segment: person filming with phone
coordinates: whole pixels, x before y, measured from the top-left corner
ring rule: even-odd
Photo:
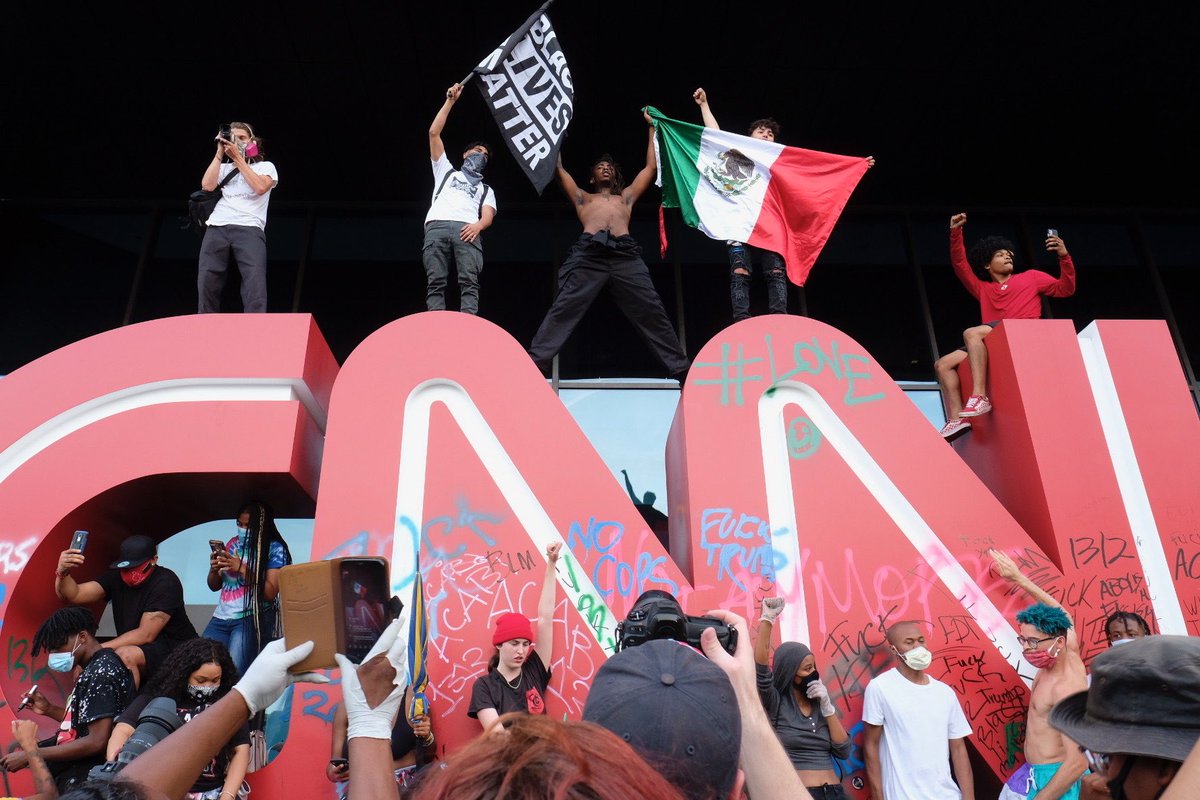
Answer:
[[[204,632],[205,637],[221,642],[228,648],[239,674],[243,674],[265,644],[277,637],[279,580],[279,570],[293,562],[290,550],[276,526],[273,511],[262,502],[250,502],[243,506],[236,519],[237,533],[226,542],[210,540],[210,567],[207,578],[208,588],[219,593],[219,601],[212,617]]]
[[[55,592],[59,599],[68,604],[87,605],[101,601],[111,601],[116,637],[102,644],[104,648],[113,649],[131,671],[138,686],[143,685],[153,674],[166,656],[179,644],[198,636],[186,613],[182,584],[176,572],[158,564],[157,548],[154,539],[143,535],[129,536],[121,542],[118,559],[94,579],[79,584],[72,573],[85,565],[86,536],[80,542],[78,534],[71,547],[61,553],[55,576]]]
[[[198,313],[220,312],[221,295],[225,284],[230,256],[236,261],[241,277],[241,295],[244,313],[267,312],[267,302],[265,225],[271,190],[278,184],[278,173],[273,163],[265,159],[261,140],[246,122],[232,122],[220,129],[216,137],[216,151],[202,178],[202,189],[212,191],[221,188],[221,196],[207,221],[199,258],[198,290],[199,298]]]

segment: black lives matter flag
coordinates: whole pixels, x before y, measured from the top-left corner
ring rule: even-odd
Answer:
[[[480,77],[480,90],[491,110],[510,150],[540,194],[554,176],[558,151],[573,114],[573,86],[572,79],[556,35],[545,12],[548,1],[472,71]]]

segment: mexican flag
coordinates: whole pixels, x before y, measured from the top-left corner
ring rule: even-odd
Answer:
[[[646,108],[657,130],[656,144],[663,208],[680,208],[686,224],[699,229],[713,239],[739,241],[783,255],[790,281],[802,287],[856,184],[868,168],[867,159],[801,149],[670,119],[653,107]]]

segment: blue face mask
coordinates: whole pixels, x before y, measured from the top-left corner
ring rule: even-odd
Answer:
[[[50,670],[62,673],[68,673],[74,668],[75,664],[74,653],[79,645],[78,641],[71,651],[62,653],[52,652],[48,654],[48,666]]]

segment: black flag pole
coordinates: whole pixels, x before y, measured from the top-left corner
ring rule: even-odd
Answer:
[[[495,60],[496,65],[502,63],[508,56],[511,51],[527,34],[530,29],[552,4],[555,0],[546,0],[539,9],[532,13],[518,29],[507,39],[503,49]],[[459,83],[465,87],[478,73],[478,66],[471,70]]]

